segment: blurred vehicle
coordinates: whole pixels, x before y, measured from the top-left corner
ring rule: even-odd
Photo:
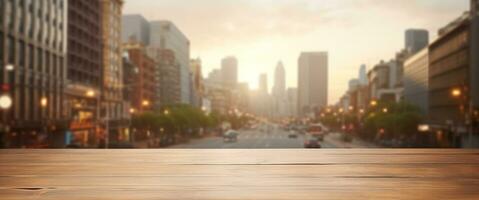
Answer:
[[[323,141],[324,137],[324,135],[327,133],[321,124],[312,124],[314,125],[310,125],[307,131],[307,133],[311,135],[311,136],[316,138],[320,141]]]
[[[306,140],[304,144],[304,148],[321,148],[320,142],[316,139],[308,139],[310,140]]]
[[[298,137],[298,134],[294,131],[290,131],[289,136],[288,134],[288,138],[294,139]]]
[[[236,142],[237,140],[238,132],[231,130],[227,131],[223,134],[223,141],[226,142]]]

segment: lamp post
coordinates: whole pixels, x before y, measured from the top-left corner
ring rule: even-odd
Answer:
[[[473,124],[474,116],[474,107],[473,103],[472,98],[467,99],[469,98],[465,95],[467,94],[463,94],[463,90],[460,88],[456,87],[451,89],[451,95],[453,98],[462,99],[463,99],[464,103],[468,102],[467,103],[468,105],[468,109],[469,110],[465,111],[465,124],[467,124],[469,130],[468,131],[469,142],[471,139],[472,135],[474,127],[473,128],[474,122]],[[462,110],[464,105],[463,106],[462,104],[460,109]]]

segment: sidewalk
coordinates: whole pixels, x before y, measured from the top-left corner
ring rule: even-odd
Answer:
[[[329,133],[324,139],[325,141],[334,145],[338,147],[339,148],[378,148],[379,146],[375,144],[368,142],[362,140],[356,137],[353,138],[352,142],[344,142],[341,138],[341,133]]]

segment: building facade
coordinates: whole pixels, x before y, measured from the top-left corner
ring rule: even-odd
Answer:
[[[153,109],[156,104],[157,96],[157,78],[156,74],[157,66],[155,60],[151,58],[147,55],[146,50],[143,44],[139,42],[133,41],[128,42],[130,43],[126,43],[122,46],[128,53],[129,59],[134,66],[136,66],[137,72],[135,77],[133,77],[133,83],[131,86],[132,89],[131,100],[132,111],[135,113],[149,111]]]
[[[122,35],[121,33],[122,42],[125,43],[130,41],[130,39],[133,39],[140,42],[144,45],[148,45],[149,43],[150,31],[150,27],[149,23],[142,15],[132,14],[130,15],[123,15],[122,18]]]
[[[405,48],[409,55],[410,54],[414,54],[419,51],[421,50],[429,44],[429,34],[427,30],[419,29],[407,29],[405,33]]]
[[[328,102],[328,52],[303,52],[300,56],[298,62],[298,110],[302,116],[312,112],[323,107],[327,106]]]
[[[204,94],[204,88],[202,72],[202,63],[200,58],[196,58],[198,59],[193,59],[190,61],[190,65],[191,69],[190,70],[192,75],[191,84],[192,82],[191,89],[191,93],[190,91],[191,96],[191,100],[192,105],[197,107],[201,107],[202,104],[201,101]]]
[[[123,90],[122,48],[121,50],[122,40],[121,36],[122,32],[122,16],[123,0],[101,0],[102,4],[102,10],[101,14],[102,22],[102,43],[102,64],[103,68],[102,75],[101,102],[101,113],[102,129],[107,132],[108,142],[116,142],[120,139],[129,139],[125,137],[129,124],[129,118],[123,118],[123,114],[126,108],[124,107]]]
[[[105,132],[99,131],[100,125],[100,116],[99,116],[102,73],[102,39],[101,0],[68,0],[68,32],[67,36],[68,40],[68,64],[67,77],[69,82],[66,89],[67,101],[65,107],[71,121],[66,140],[67,145],[87,147],[95,147],[104,145],[105,139]]]
[[[479,74],[479,66],[477,60],[479,40],[477,39],[478,35],[477,28],[477,12],[474,7],[471,7],[471,12],[463,15],[439,31],[439,37],[435,42],[430,45],[429,78],[429,84],[430,88],[429,97],[429,101],[430,117],[433,123],[438,124],[444,127],[452,127],[454,132],[461,137],[463,142],[459,144],[455,143],[455,146],[479,146],[479,136],[477,128],[479,112],[477,98],[479,91],[479,87],[477,86]],[[474,1],[470,3],[474,6]]]
[[[398,72],[397,68],[401,67],[396,60],[392,60],[388,62],[381,61],[371,69],[368,73],[368,86],[369,96],[371,100],[377,100],[395,102],[399,102],[402,97],[403,88],[396,85],[399,83],[397,73]]]
[[[278,98],[282,98],[285,96],[286,88],[286,74],[284,66],[282,62],[278,62],[275,71],[274,83],[272,92],[274,96]]]
[[[68,125],[67,117],[63,106],[67,66],[66,60],[67,26],[67,1],[63,0],[43,1],[7,1],[1,0],[0,5],[0,61],[0,75],[2,108],[0,110],[0,140],[7,143],[0,146],[13,147],[38,147],[53,146],[64,141],[55,136],[62,136]]]
[[[166,49],[162,49],[153,47],[149,47],[147,51],[149,56],[155,60],[157,64],[157,74],[156,72],[157,80],[157,101],[155,107],[160,108],[163,106],[172,105],[181,103],[181,94],[180,67],[178,63],[175,58],[175,54],[172,50]]]
[[[224,58],[221,61],[222,81],[225,87],[232,89],[235,89],[238,83],[238,62],[236,58],[232,56]]]
[[[405,62],[404,67],[404,100],[420,108],[423,114],[428,114],[429,106],[428,104],[429,100],[428,94],[429,88],[429,53],[428,48],[425,48],[412,56]]]
[[[439,124],[453,123],[456,124],[465,122],[464,107],[467,100],[455,99],[451,97],[451,90],[457,88],[461,90],[465,90],[469,88],[469,80],[468,75],[470,71],[469,66],[468,54],[469,48],[470,33],[469,28],[469,21],[467,18],[460,23],[452,25],[456,26],[447,32],[443,32],[438,40],[437,40],[430,45],[429,58],[429,85],[430,89],[429,94],[429,107],[431,120]]]
[[[190,42],[186,36],[170,21],[151,21],[150,24],[150,41],[149,46],[164,49],[168,49],[172,50],[175,54],[176,60],[180,67],[180,80],[181,102],[183,103],[190,104],[190,79]]]

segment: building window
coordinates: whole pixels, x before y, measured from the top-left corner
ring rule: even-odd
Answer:
[[[45,52],[45,62],[46,60],[45,67],[45,73],[50,74],[50,67],[51,69],[50,62],[50,54],[49,52]]]
[[[25,43],[23,41],[19,41],[19,55],[18,53],[19,57],[18,55],[20,61],[20,65],[21,67],[25,67],[25,59],[26,61],[25,52]]]
[[[29,68],[33,70],[34,66],[34,50],[33,45],[29,45],[28,49],[29,59],[28,58],[29,62]]]
[[[15,45],[14,38],[11,36],[9,36],[8,39],[8,63],[11,64],[15,64]]]
[[[35,71],[42,72],[43,72],[43,57],[42,52],[40,48],[38,48],[37,51],[37,56],[36,54],[37,60],[37,70]]]
[[[0,32],[0,65],[3,65],[4,53],[4,43],[3,32]]]

